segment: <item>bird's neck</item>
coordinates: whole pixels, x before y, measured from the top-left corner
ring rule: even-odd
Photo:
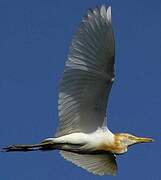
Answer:
[[[121,138],[120,134],[115,134],[114,139],[115,139],[114,144],[114,153],[117,154],[122,154],[126,152],[127,152],[127,148],[128,148],[126,144],[122,142],[122,136]]]
[[[126,152],[127,151],[127,147],[123,142],[122,144],[122,140],[121,138],[118,134],[114,134],[112,133],[110,138],[109,137],[109,133],[108,136],[108,141],[107,138],[97,149],[97,150],[106,151],[116,154],[122,154]],[[110,139],[110,142],[109,140]]]

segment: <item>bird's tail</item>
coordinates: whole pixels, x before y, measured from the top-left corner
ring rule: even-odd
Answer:
[[[39,144],[23,145],[21,144],[8,146],[3,148],[2,149],[3,152],[15,152],[19,151],[23,152],[30,151],[35,151],[39,150],[43,151],[48,150],[53,150],[54,148],[54,143],[51,141],[49,141],[45,142],[47,141],[43,142]]]

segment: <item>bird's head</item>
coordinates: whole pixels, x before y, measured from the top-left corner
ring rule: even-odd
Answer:
[[[115,134],[115,145],[114,152],[117,154],[121,154],[126,152],[128,147],[134,144],[141,143],[153,142],[154,140],[151,138],[139,137],[126,133],[117,133],[119,134]]]
[[[116,139],[121,143],[127,146],[127,147],[134,144],[141,143],[153,142],[154,140],[151,138],[139,137],[126,133],[118,133],[120,134],[116,134]]]

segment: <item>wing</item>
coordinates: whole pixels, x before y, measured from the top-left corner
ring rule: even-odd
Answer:
[[[69,152],[64,151],[60,151],[61,154],[65,159],[70,161],[76,165],[84,169],[85,169],[90,172],[99,175],[116,175],[117,169],[117,164],[115,158],[116,157],[112,154],[91,154],[93,155],[87,154],[80,154]]]
[[[59,115],[60,120],[59,129],[56,135],[59,136],[76,132],[90,133],[94,131],[99,127],[105,126],[106,118],[106,111],[107,101],[111,88],[114,77],[114,37],[112,29],[111,20],[111,8],[109,7],[101,6],[101,8],[97,8],[93,10],[88,11],[88,15],[84,17],[76,34],[73,39],[69,54],[68,59],[65,65],[65,69],[63,77],[60,84],[60,89],[58,105]]]

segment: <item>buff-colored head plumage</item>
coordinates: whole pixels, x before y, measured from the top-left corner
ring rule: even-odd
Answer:
[[[119,154],[126,152],[128,147],[134,144],[141,143],[153,142],[154,140],[150,138],[139,137],[126,133],[117,133],[119,134],[115,134],[115,143],[117,148],[115,149],[119,150],[119,153],[117,152]]]

